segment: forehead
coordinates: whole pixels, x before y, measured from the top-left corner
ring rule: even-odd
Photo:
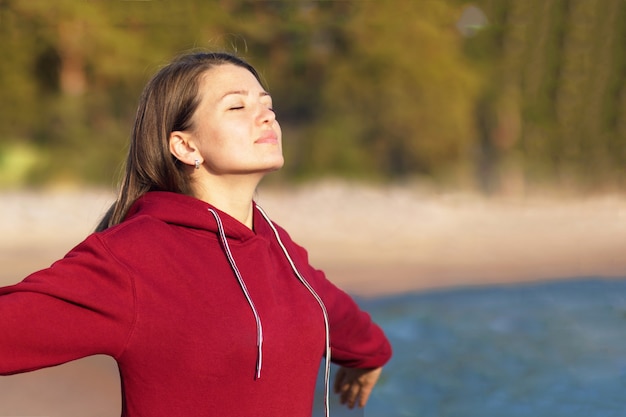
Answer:
[[[240,89],[254,91],[265,91],[256,78],[248,69],[231,64],[221,64],[208,69],[202,76],[200,84],[200,89],[203,94],[216,97],[220,99],[225,92]]]

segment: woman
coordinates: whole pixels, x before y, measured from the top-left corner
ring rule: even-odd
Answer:
[[[343,404],[364,406],[383,366],[390,357],[392,349],[380,328],[345,294],[309,265],[306,253],[253,202],[253,195],[262,176],[283,166],[280,128],[272,108],[271,96],[265,91],[255,69],[235,56],[223,53],[200,53],[183,56],[158,72],[145,88],[141,98],[132,135],[125,176],[117,199],[93,234],[49,268],[33,274],[17,285],[0,288],[0,374],[12,374],[52,366],[89,355],[108,354],[117,361],[121,376],[123,416],[310,416],[320,358],[326,357],[326,386],[328,392],[328,359],[340,365],[334,385]]]

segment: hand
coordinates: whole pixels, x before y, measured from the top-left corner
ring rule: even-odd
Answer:
[[[353,409],[358,399],[358,406],[362,408],[365,406],[374,387],[382,371],[382,368],[365,369],[340,367],[337,373],[334,382],[334,392],[340,395],[340,400],[341,404],[347,404],[348,408]]]

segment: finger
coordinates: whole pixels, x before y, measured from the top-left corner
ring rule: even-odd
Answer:
[[[333,389],[335,393],[340,393],[342,389],[342,385],[344,384],[344,380],[346,373],[344,369],[343,368],[339,368],[336,374],[334,381]]]
[[[353,381],[352,383],[345,385],[345,389],[342,393],[342,404],[346,404],[350,409],[354,408],[360,395],[361,389],[361,385]]]
[[[364,408],[375,386],[382,371],[382,368],[377,368],[366,372],[360,380],[361,384],[360,397],[359,406]]]
[[[373,385],[369,385],[367,386],[362,386],[360,390],[359,407],[364,408],[371,394],[373,389]]]
[[[349,402],[351,395],[351,384],[347,383],[340,385],[339,390],[339,392],[338,390],[341,405],[342,404],[346,404]]]

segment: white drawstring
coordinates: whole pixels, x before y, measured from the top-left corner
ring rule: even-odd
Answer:
[[[230,264],[249,304],[253,312],[255,318],[257,330],[257,347],[258,349],[256,366],[255,379],[259,379],[261,374],[262,362],[262,355],[263,333],[261,321],[258,313],[239,270],[236,264],[229,247],[221,220],[216,211],[211,208],[207,209],[212,213],[216,220],[221,241]]]
[[[326,351],[325,360],[325,372],[324,376],[325,392],[324,398],[325,416],[329,417],[329,399],[330,363],[331,357],[329,327],[329,320],[327,310],[321,298],[310,285],[299,271],[296,266],[283,243],[277,230],[268,216],[260,206],[256,205],[256,207],[261,214],[272,229],[277,240],[293,271],[302,284],[306,287],[316,300],[321,308],[324,317],[325,327],[325,347]]]
[[[317,301],[322,311],[325,325],[325,366],[324,381],[325,393],[324,398],[325,416],[330,417],[329,406],[329,399],[330,363],[331,359],[330,338],[330,331],[329,320],[327,310],[321,298],[298,270],[289,253],[283,243],[277,230],[267,215],[258,204],[256,207],[264,218],[273,231],[277,241],[297,278],[304,285]],[[262,364],[262,355],[263,333],[260,317],[250,295],[240,272],[232,255],[220,217],[214,209],[210,208],[207,210],[215,217],[221,242],[231,267],[253,312],[255,318],[257,330],[257,348],[258,348],[255,379],[260,379]]]

